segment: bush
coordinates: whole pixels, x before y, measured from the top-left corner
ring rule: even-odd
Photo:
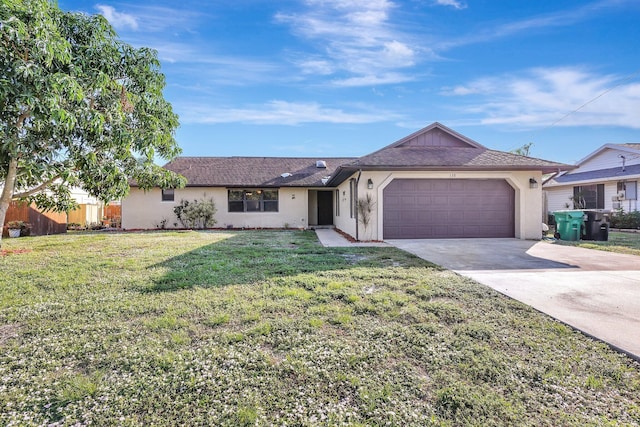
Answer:
[[[611,228],[636,229],[640,229],[640,211],[625,212],[621,210],[622,211],[617,212],[612,215],[610,224]]]
[[[202,229],[211,227],[217,223],[217,220],[213,217],[217,211],[214,201],[211,199],[205,200],[207,199],[188,201],[183,199],[174,209],[174,213],[184,228],[191,228]]]
[[[6,228],[11,229],[19,229],[21,230],[20,235],[23,236],[29,236],[31,232],[31,224],[27,222],[21,221],[10,221],[6,223]]]

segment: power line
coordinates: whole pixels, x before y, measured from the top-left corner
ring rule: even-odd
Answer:
[[[555,121],[549,125],[535,132],[534,135],[550,128],[554,126],[571,115],[579,111],[588,105],[592,103],[605,95],[629,81],[640,75],[640,69],[625,78],[616,85],[607,89],[593,98],[583,104],[574,110],[567,113],[559,119]]]

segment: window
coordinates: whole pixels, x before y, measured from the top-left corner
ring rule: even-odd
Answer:
[[[266,190],[260,189],[245,189],[241,190],[228,190],[228,212],[278,212],[278,190],[274,190],[270,189]]]
[[[174,189],[162,189],[162,196],[161,200],[164,201],[174,201],[175,194],[174,193]]]
[[[335,191],[335,209],[336,213],[335,214],[336,216],[340,216],[340,192],[337,188]]]
[[[626,181],[622,182],[617,182],[617,192],[624,191],[625,193],[625,200],[637,200],[637,181]]]
[[[574,209],[604,209],[604,184],[595,184],[597,185],[577,186],[573,187],[573,197],[572,197]]]
[[[356,194],[356,180],[352,178],[349,182],[349,186],[350,210],[350,217],[354,219],[356,208],[356,204],[355,200]]]

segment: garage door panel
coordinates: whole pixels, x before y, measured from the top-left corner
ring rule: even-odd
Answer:
[[[515,192],[505,180],[426,179],[395,179],[383,191],[383,237],[388,239],[393,238],[454,238],[477,237],[514,237]]]

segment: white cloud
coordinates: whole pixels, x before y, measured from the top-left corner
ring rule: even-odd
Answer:
[[[538,29],[571,26],[600,15],[602,11],[625,2],[625,0],[602,0],[598,1],[586,3],[574,8],[561,10],[551,13],[535,16],[517,21],[500,24],[493,23],[492,26],[482,22],[482,30],[471,29],[468,34],[463,36],[446,40],[441,40],[437,45],[436,50],[445,50],[460,46],[481,43],[500,38],[509,37],[517,34],[529,32]],[[455,0],[435,0],[441,4],[448,2],[455,2]]]
[[[304,74],[323,75],[328,75],[332,74],[335,70],[333,64],[327,60],[319,59],[309,59],[305,60],[299,61],[296,65],[301,69]]]
[[[460,2],[456,0],[436,0],[436,4],[444,6],[450,6],[456,9],[463,9],[467,7],[468,6],[464,3]]]
[[[204,105],[177,105],[176,108],[183,122],[190,123],[212,124],[219,123],[235,123],[279,125],[297,125],[305,123],[363,124],[368,123],[387,121],[395,116],[386,112],[369,112],[365,111],[353,112],[347,112],[342,109],[326,107],[314,102],[307,103],[291,102],[275,100],[260,106],[254,106],[246,108],[214,108]]]
[[[193,29],[204,15],[203,13],[182,8],[173,8],[132,3],[126,5],[127,13],[118,11],[113,6],[98,4],[94,7],[117,29],[122,30],[130,29],[142,33],[162,33],[163,36],[169,35],[174,37],[180,33],[188,33],[193,31]]]
[[[390,13],[397,6],[388,0],[308,0],[304,11],[297,14],[278,13],[275,18],[277,22],[290,25],[294,33],[317,45],[317,52],[312,55],[301,54],[301,59],[293,60],[306,74],[312,74],[314,70],[320,75],[334,74],[334,81],[343,82],[347,81],[374,82],[385,84],[402,82],[412,79],[397,71],[416,65],[418,54],[423,53],[411,45],[410,37],[391,23]]]
[[[505,124],[532,127],[548,126],[559,120],[554,126],[621,126],[640,129],[640,123],[637,119],[637,113],[640,109],[640,84],[614,75],[599,75],[575,68],[540,68],[529,71],[523,75],[507,75],[473,81],[468,84],[443,91],[447,95],[472,97],[472,104],[463,108],[464,112],[477,116],[481,124]]]
[[[117,11],[111,6],[99,4],[95,6],[98,11],[108,20],[111,25],[117,29],[124,29],[128,28],[134,30],[138,30],[138,22],[135,16],[126,13],[122,13]]]
[[[399,73],[385,73],[387,74],[371,75],[364,75],[360,76],[333,80],[333,85],[340,87],[353,87],[374,86],[403,83],[413,81],[415,77]]]

